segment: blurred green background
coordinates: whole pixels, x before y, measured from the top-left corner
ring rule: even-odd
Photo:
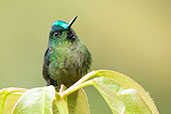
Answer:
[[[42,69],[43,57],[48,41],[48,34],[53,22],[60,19],[69,22],[73,17],[77,15],[79,16],[76,22],[73,26],[78,35],[85,43],[92,53],[93,57],[93,63],[92,70],[99,69],[108,69],[117,71],[125,74],[131,77],[144,87],[151,95],[161,114],[170,114],[171,110],[170,108],[171,104],[171,80],[171,4],[171,0],[16,0],[1,0],[0,3],[0,76],[0,88],[13,87],[23,87],[28,88],[44,86],[45,82],[42,77]],[[105,103],[95,89],[91,87],[86,88],[90,101],[90,105],[92,114],[111,114]]]

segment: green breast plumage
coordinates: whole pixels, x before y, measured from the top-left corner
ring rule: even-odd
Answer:
[[[78,80],[84,75],[86,74],[90,67],[91,59],[91,55],[90,53],[84,44],[78,39],[72,42],[68,42],[66,39],[66,41],[58,42],[58,44],[55,44],[51,46],[51,51],[48,58],[50,62],[48,68],[49,76],[53,81],[59,85],[63,84],[67,86],[70,86]]]

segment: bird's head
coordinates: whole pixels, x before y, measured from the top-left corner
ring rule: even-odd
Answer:
[[[67,40],[72,42],[73,41],[77,38],[75,33],[71,27],[75,20],[76,20],[77,16],[75,16],[70,22],[69,24],[63,21],[57,21],[53,23],[49,36],[50,43],[51,42],[55,42]]]

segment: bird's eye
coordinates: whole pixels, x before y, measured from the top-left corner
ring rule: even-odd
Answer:
[[[53,38],[58,38],[60,36],[60,32],[56,32],[53,34]]]

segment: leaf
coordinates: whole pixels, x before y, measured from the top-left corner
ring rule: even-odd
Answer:
[[[55,97],[55,88],[52,86],[46,86],[48,87],[34,88],[29,90],[23,94],[17,102],[12,112],[12,114],[52,114],[52,103]]]
[[[84,90],[85,89],[81,89],[77,91],[68,96],[69,114],[90,114],[89,106],[88,101],[87,95],[86,94]]]
[[[111,79],[115,82],[119,84],[122,88],[127,89],[135,89],[143,100],[147,105],[149,108],[150,111],[151,109],[151,112],[155,114],[159,114],[159,113],[152,99],[148,93],[136,82],[132,79],[125,75],[121,74],[120,73],[107,70],[100,70],[96,71],[96,73],[95,77],[106,77]]]
[[[107,103],[111,109],[113,113],[114,114],[125,114],[123,113],[130,114],[153,114],[146,103],[144,101],[139,95],[137,91],[133,89],[127,89],[125,90],[119,85],[112,80],[108,78],[102,77],[98,77],[100,78],[95,78],[91,80],[90,79],[91,85],[93,85],[97,89],[104,98]]]
[[[117,93],[124,102],[124,103],[126,106],[126,111],[125,109],[126,114],[134,114],[132,113],[141,114],[152,114],[152,113],[149,109],[147,105],[139,95],[137,91],[133,89],[129,89],[125,90],[123,92]]]
[[[7,88],[0,90],[0,114],[11,114],[12,109],[15,104],[17,101],[21,96],[27,89],[19,88]]]

